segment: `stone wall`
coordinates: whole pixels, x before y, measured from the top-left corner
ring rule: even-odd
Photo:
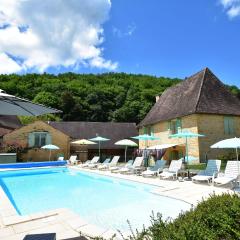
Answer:
[[[182,151],[185,156],[185,139],[172,138],[168,137],[172,134],[171,133],[168,128],[168,121],[164,121],[166,122],[160,122],[151,126],[154,128],[154,136],[158,137],[161,139],[150,141],[146,141],[145,145],[145,141],[139,141],[139,147],[143,149],[146,147],[161,144],[176,144],[179,146],[172,148],[168,149],[165,155],[165,159],[169,161],[171,151]],[[190,116],[183,117],[182,120],[182,130],[185,131],[187,130],[196,133],[198,133],[197,122],[197,115],[188,115]],[[189,155],[199,159],[199,145],[198,138],[191,138],[193,139],[189,139]],[[140,129],[139,133],[143,135],[143,129]]]
[[[215,149],[211,149],[210,146],[217,142],[221,140],[240,136],[240,117],[233,117],[234,119],[234,125],[235,133],[230,135],[224,133],[224,115],[220,115],[198,114],[197,117],[199,132],[205,135],[205,137],[201,138],[199,138],[199,142],[200,156],[203,161],[207,158],[210,159],[217,159],[219,156],[224,155],[229,155],[229,153],[233,153],[234,156],[234,150]]]
[[[47,131],[51,136],[52,141],[51,144],[56,145],[61,149],[57,150],[53,150],[51,160],[56,160],[59,154],[63,154],[65,159],[69,159],[70,149],[70,139],[68,136],[61,132],[50,126],[46,123],[41,121],[36,121],[36,122],[20,128],[12,132],[5,135],[3,139],[3,142],[8,143],[17,142],[24,146],[28,146],[28,137],[29,133],[33,132],[42,131]],[[49,150],[44,150],[40,148],[32,148],[27,151],[27,153],[22,154],[22,158],[26,161],[48,161],[49,157]]]
[[[211,149],[210,146],[219,141],[224,139],[236,137],[240,137],[240,117],[233,117],[234,121],[234,134],[229,135],[224,132],[224,115],[198,114],[194,114],[182,118],[182,131],[188,130],[192,132],[202,134],[206,137],[195,138],[191,138],[188,142],[189,146],[189,155],[195,157],[201,161],[199,162],[204,162],[208,159],[214,159],[231,154],[234,156],[235,153],[234,150],[215,149]],[[175,148],[171,148],[167,150],[167,152],[164,157],[168,160],[170,157],[170,152],[175,150],[180,151],[182,147],[185,152],[185,139],[174,139],[169,138],[170,133],[168,129],[168,122],[164,121],[153,125],[154,129],[154,136],[160,137],[161,140],[147,141],[145,146],[145,141],[140,141],[140,148],[144,148],[150,146],[161,144],[178,144],[179,146]],[[139,133],[143,135],[143,129],[140,129]]]

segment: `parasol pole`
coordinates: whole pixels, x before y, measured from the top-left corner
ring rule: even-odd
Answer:
[[[237,161],[238,167],[238,180],[239,178],[240,172],[239,165],[239,161],[238,148],[236,148]]]
[[[127,144],[125,147],[125,161],[126,163],[127,155]]]
[[[49,157],[49,162],[51,158],[51,148],[50,150]]]
[[[99,142],[99,159],[100,157],[100,140]]]

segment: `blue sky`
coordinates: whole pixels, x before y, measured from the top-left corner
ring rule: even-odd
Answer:
[[[104,55],[108,58],[115,60],[119,62],[119,71],[128,72],[143,73],[161,76],[179,77],[183,78],[207,66],[220,78],[226,83],[233,84],[240,86],[240,17],[230,19],[218,1],[208,0],[195,1],[189,0],[180,1],[176,0],[165,1],[153,0],[149,1],[145,0],[113,0],[109,21],[104,25],[106,38]],[[120,31],[127,31],[127,26],[131,24],[135,26],[135,31],[129,36],[119,37],[113,34],[113,27],[120,29]]]
[[[58,73],[71,71],[82,73],[98,73],[111,71],[148,74],[160,76],[184,78],[208,66],[224,83],[240,86],[240,34],[239,30],[240,22],[240,0],[148,0],[90,0],[53,1],[47,0],[42,4],[40,0],[21,1],[21,4],[16,0],[16,4],[8,5],[5,0],[0,0],[0,62],[5,62],[4,67],[0,68],[0,73],[12,73],[43,72]],[[30,9],[38,10],[40,18],[31,13]],[[17,16],[12,21],[12,15]],[[24,27],[25,31],[18,31]]]

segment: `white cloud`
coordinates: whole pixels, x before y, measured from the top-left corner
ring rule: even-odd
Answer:
[[[9,73],[29,69],[34,69],[41,72],[50,67],[57,67],[62,66],[66,67],[86,65],[92,67],[103,68],[113,70],[117,68],[117,64],[103,58],[103,49],[101,45],[104,39],[102,24],[107,20],[111,5],[110,0],[43,0],[0,0],[0,26],[8,25],[8,27],[0,29],[0,53],[4,58],[7,63],[1,61],[1,65],[7,66],[1,69],[1,73],[4,70]],[[8,57],[7,53],[23,60],[21,64],[16,63],[18,67],[14,66],[8,63],[14,63],[13,59]],[[20,31],[19,27],[24,27],[25,31]],[[5,68],[11,65],[8,70]]]
[[[113,34],[114,35],[118,37],[119,38],[125,37],[128,36],[133,36],[131,35],[135,32],[136,28],[137,28],[135,23],[132,23],[128,25],[125,30],[122,30],[114,26],[112,30]]]
[[[20,71],[21,70],[21,66],[18,65],[17,62],[12,59],[4,53],[0,53],[0,74],[7,74]]]
[[[240,16],[240,0],[220,0],[220,2],[224,8],[224,10],[225,10],[227,14],[230,19],[234,18],[238,16]]]

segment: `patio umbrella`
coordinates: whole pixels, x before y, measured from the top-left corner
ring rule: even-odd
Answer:
[[[86,139],[79,139],[81,140],[76,140],[70,143],[81,145],[92,145],[97,143],[90,141]]]
[[[210,147],[212,148],[216,148],[231,149],[235,149],[236,153],[237,161],[239,162],[238,149],[240,149],[240,138],[238,138],[234,137],[236,138],[226,139],[216,143]],[[238,174],[240,174],[239,164],[238,165]]]
[[[188,169],[189,153],[188,139],[191,138],[204,137],[204,135],[195,133],[188,131],[184,132],[181,132],[176,134],[170,135],[170,138],[183,138],[185,139],[186,153],[186,159],[187,167]],[[189,173],[189,169],[188,172],[188,179],[190,179]]]
[[[176,134],[170,135],[170,138],[183,138],[185,139],[186,151],[186,160],[188,164],[189,156],[188,151],[189,153],[188,139],[191,138],[204,137],[204,135],[195,133],[188,131],[185,132],[181,132]]]
[[[136,137],[131,137],[131,138],[139,140],[145,141],[145,148],[146,146],[146,141],[149,140],[157,140],[161,139],[158,137],[154,137],[156,136],[145,134],[141,134],[143,135],[134,136]]]
[[[55,145],[49,144],[50,145],[45,145],[40,148],[50,150],[49,157],[49,162],[51,158],[51,152],[52,150],[56,150],[61,149],[59,147]]]
[[[127,147],[129,146],[134,147],[138,146],[138,144],[131,140],[127,139],[125,139],[115,142],[115,145],[125,146],[125,161],[126,163],[127,153]]]
[[[100,151],[101,146],[101,142],[107,141],[111,140],[110,139],[99,136],[97,136],[97,137],[89,139],[89,140],[93,141],[98,142],[99,148],[99,159],[100,157],[101,149]]]
[[[28,100],[11,95],[10,95],[6,93],[2,90],[0,88],[0,115],[9,115],[30,116],[35,116],[52,113],[61,113],[61,111],[56,109],[50,108],[43,105],[34,103]]]

